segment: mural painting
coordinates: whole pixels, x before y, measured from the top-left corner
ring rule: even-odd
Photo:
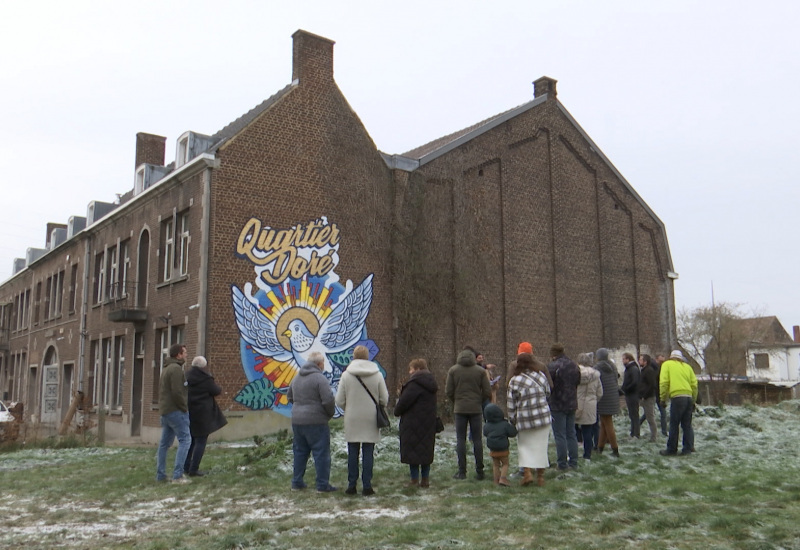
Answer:
[[[335,393],[341,374],[352,359],[353,349],[358,345],[366,346],[373,361],[380,348],[367,337],[366,322],[372,300],[372,273],[356,287],[350,279],[342,286],[335,271],[339,261],[340,234],[337,225],[323,218],[284,229],[274,229],[251,217],[241,230],[236,246],[236,256],[253,264],[256,276],[254,282],[247,282],[242,289],[232,284],[232,303],[239,332],[242,363],[248,382],[235,397],[236,401],[253,410],[270,409],[290,417],[291,409],[286,393],[293,378],[312,352],[320,351],[325,358],[324,372]]]

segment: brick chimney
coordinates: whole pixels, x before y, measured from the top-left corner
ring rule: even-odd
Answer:
[[[533,82],[534,88],[534,98],[537,98],[545,94],[548,94],[548,98],[555,98],[557,94],[556,88],[557,80],[544,76],[543,76]]]
[[[145,163],[163,166],[165,161],[165,147],[166,137],[159,136],[140,132],[136,134],[136,148],[135,169]]]
[[[303,84],[309,81],[333,81],[333,46],[335,42],[326,38],[318,36],[303,30],[298,30],[292,35],[293,41],[293,68],[292,81],[296,80]]]
[[[800,343],[800,326],[795,325],[794,327],[793,325],[793,338],[795,343]]]

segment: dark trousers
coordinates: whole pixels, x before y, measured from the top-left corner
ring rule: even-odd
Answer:
[[[196,474],[199,468],[200,463],[203,457],[207,442],[208,435],[203,436],[192,436],[190,445],[184,465],[184,472],[190,474]]]
[[[591,459],[591,455],[593,448],[597,446],[598,440],[598,435],[596,435],[596,429],[597,423],[593,424],[580,425],[584,450],[583,457],[585,459]]]
[[[691,396],[676,396],[671,399],[670,406],[670,422],[669,433],[667,443],[667,451],[671,453],[676,453],[678,445],[678,437],[679,429],[683,431],[682,445],[682,453],[687,454],[694,450],[694,434],[692,426],[692,422],[693,400]]]
[[[359,476],[359,453],[363,449],[361,464],[362,468],[361,477],[363,489],[367,489],[372,487],[371,482],[373,476],[374,454],[375,443],[363,442],[348,442],[348,487],[355,487]]]
[[[482,413],[468,414],[455,413],[454,417],[457,440],[456,451],[457,449],[458,471],[462,473],[466,473],[466,446],[467,428],[468,425],[473,445],[473,450],[476,468],[476,472],[483,473],[484,469],[482,433]]]
[[[625,395],[625,399],[631,426],[630,431],[630,436],[639,438],[640,434],[639,409],[639,399],[638,395],[634,394],[632,395]]]

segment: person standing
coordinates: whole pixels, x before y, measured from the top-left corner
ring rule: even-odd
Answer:
[[[639,366],[636,362],[633,355],[627,352],[622,355],[623,364],[625,368],[622,387],[621,389],[625,397],[626,405],[630,422],[630,437],[638,439],[640,435],[639,410],[639,389],[640,373]]]
[[[293,452],[293,476],[291,486],[293,490],[301,490],[307,488],[304,479],[309,455],[313,455],[316,474],[316,488],[318,492],[333,492],[338,489],[329,482],[331,465],[330,446],[330,431],[328,422],[335,414],[334,396],[327,378],[323,375],[324,365],[324,358],[321,352],[312,352],[307,361],[300,369],[292,381],[286,396],[292,405],[291,415],[293,438],[292,446]]]
[[[370,496],[375,494],[372,484],[374,453],[375,444],[380,440],[380,431],[377,426],[376,417],[376,403],[383,407],[388,404],[388,392],[384,378],[376,363],[368,360],[369,352],[365,346],[356,346],[353,353],[353,358],[341,377],[335,401],[337,406],[344,411],[345,438],[348,445],[348,486],[345,493],[353,496],[357,491],[356,486],[359,476],[359,456],[363,451],[361,479],[363,496]]]
[[[618,374],[616,367],[609,359],[608,349],[604,348],[599,348],[596,353],[597,362],[594,367],[600,374],[603,394],[598,403],[597,409],[600,420],[600,431],[598,443],[598,453],[602,453],[606,442],[610,444],[613,456],[619,457],[619,450],[613,420],[613,416],[619,413],[620,409]]]
[[[656,404],[659,410],[660,418],[660,424],[662,435],[666,437],[668,435],[667,428],[667,419],[668,417],[666,409],[666,405],[660,398],[659,391],[657,388],[656,395],[657,400]],[[656,375],[656,381],[660,380],[660,368],[666,359],[663,354],[658,354],[653,365]]]
[[[591,453],[598,443],[595,430],[598,418],[597,411],[597,403],[604,393],[600,379],[600,373],[591,366],[591,355],[587,353],[582,353],[577,356],[577,361],[581,374],[581,378],[577,393],[578,408],[576,412],[575,421],[580,428],[584,447],[583,459],[591,460]]]
[[[575,469],[578,465],[578,447],[575,426],[575,414],[578,407],[577,398],[577,390],[581,377],[580,371],[577,365],[565,355],[563,344],[556,343],[551,346],[550,354],[552,359],[548,366],[553,385],[549,401],[549,405],[553,420],[553,433],[556,444],[558,469],[564,470],[570,467]]]
[[[698,396],[698,385],[696,376],[691,366],[687,364],[681,350],[673,350],[670,355],[670,359],[664,362],[661,367],[660,380],[660,398],[665,402],[670,399],[670,423],[666,449],[659,452],[663,456],[677,455],[679,429],[683,431],[682,455],[687,455],[694,451],[694,434],[692,426],[692,411]]]
[[[482,431],[486,437],[486,443],[493,461],[493,478],[496,485],[509,487],[510,483],[507,478],[509,462],[509,437],[515,437],[518,433],[516,427],[504,418],[502,410],[495,403],[490,403],[485,407],[484,412],[486,422]]]
[[[658,381],[652,358],[648,354],[644,354],[639,357],[640,372],[639,395],[641,405],[645,412],[644,416],[648,423],[650,431],[650,442],[657,442],[657,429],[655,419],[655,405],[659,389],[658,386]],[[643,420],[639,419],[640,425]]]
[[[167,451],[177,436],[178,444],[171,481],[175,483],[191,483],[189,479],[183,476],[184,467],[191,441],[188,407],[187,387],[184,375],[184,364],[187,352],[185,345],[176,343],[169,348],[169,357],[165,362],[161,372],[159,384],[159,410],[162,432],[157,454],[157,466],[156,481],[166,481],[166,463]]]
[[[184,465],[184,473],[191,477],[206,475],[198,468],[203,457],[209,435],[227,424],[227,420],[215,401],[215,396],[220,395],[222,390],[215,382],[213,377],[207,368],[207,361],[205,357],[199,356],[193,359],[191,367],[186,375],[186,379],[188,387],[188,406],[190,425],[191,442]]]
[[[476,363],[476,357],[471,350],[465,349],[458,355],[457,363],[450,368],[447,376],[445,389],[447,397],[453,406],[457,443],[456,447],[458,464],[458,469],[453,478],[461,480],[466,479],[466,439],[468,426],[473,445],[477,480],[485,479],[484,468],[482,434],[482,405],[491,399],[491,390],[489,380],[484,370]]]
[[[526,486],[533,482],[532,470],[536,470],[538,486],[544,486],[544,471],[549,465],[547,450],[551,419],[551,411],[547,401],[552,392],[547,369],[542,363],[537,361],[528,353],[522,353],[517,356],[512,377],[508,385],[507,400],[509,419],[518,431],[518,443],[519,465],[524,470],[521,485]]]
[[[437,415],[437,398],[438,385],[434,376],[428,369],[425,359],[413,359],[409,365],[409,380],[403,385],[394,409],[394,416],[400,417],[399,431],[401,462],[409,465],[411,481],[409,486],[426,488],[430,487],[430,469],[434,456]]]

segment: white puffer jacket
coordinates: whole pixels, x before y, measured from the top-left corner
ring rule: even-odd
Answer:
[[[578,407],[575,418],[575,423],[581,425],[589,425],[594,424],[597,420],[597,405],[598,401],[603,394],[602,384],[600,378],[600,373],[592,367],[583,366],[579,366],[581,377],[577,392]]]

